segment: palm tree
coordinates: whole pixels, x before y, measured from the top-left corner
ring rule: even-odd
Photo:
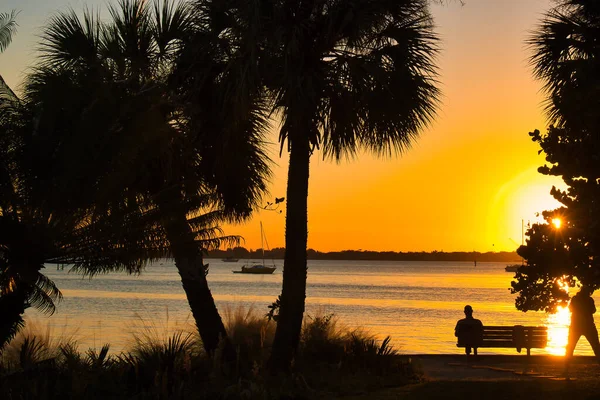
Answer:
[[[80,203],[75,207],[73,202],[65,201],[69,193],[52,189],[52,184],[70,177],[55,177],[51,180],[39,179],[38,173],[49,165],[36,157],[40,154],[36,147],[44,146],[48,143],[37,143],[36,127],[40,121],[29,106],[16,98],[6,100],[0,110],[0,313],[0,351],[24,324],[23,315],[27,308],[34,307],[51,315],[55,310],[55,303],[63,297],[57,287],[42,272],[45,263],[71,263],[80,268],[105,270],[122,268],[134,272],[139,271],[147,261],[166,253],[165,240],[154,222],[156,218],[148,207],[143,211],[112,207],[109,214],[96,210],[89,204]],[[129,221],[129,234],[124,238],[114,233],[122,229],[123,220]]]
[[[38,133],[47,143],[39,149],[41,159],[47,158],[53,168],[36,171],[55,190],[75,194],[66,203],[72,207],[88,202],[102,216],[114,208],[157,212],[160,219],[159,235],[164,235],[176,264],[188,301],[206,350],[213,353],[226,332],[208,286],[202,252],[223,242],[235,243],[239,238],[219,236],[218,222],[247,216],[264,191],[269,170],[260,145],[262,132],[253,129],[249,139],[234,120],[214,118],[222,104],[207,104],[212,110],[199,110],[186,104],[187,99],[177,92],[175,83],[185,75],[174,78],[174,61],[191,29],[186,6],[168,1],[151,5],[143,0],[122,0],[117,7],[110,7],[111,20],[105,24],[88,11],[81,21],[73,11],[57,14],[45,30],[41,41],[42,63],[30,77],[26,87],[26,99],[39,113]],[[206,86],[203,96],[215,100],[222,88],[218,80]],[[77,269],[91,274],[108,270],[81,264]],[[88,181],[79,192],[74,191],[76,185]],[[230,164],[220,157],[238,157]],[[211,115],[206,122],[200,118]]]
[[[53,251],[53,245],[46,239],[53,236],[48,234],[49,225],[42,223],[31,210],[26,194],[26,178],[20,169],[15,156],[21,149],[18,132],[21,127],[18,114],[21,104],[13,91],[0,75],[0,316],[0,351],[24,325],[23,315],[26,309],[32,306],[43,312],[52,314],[55,309],[55,302],[60,300],[61,294],[53,282],[40,272],[43,267],[43,263]],[[0,13],[0,54],[8,47],[16,30],[16,11],[9,13]]]
[[[242,91],[234,93],[240,100],[260,92],[266,93],[273,113],[281,119],[280,144],[290,152],[287,193],[286,243],[280,313],[270,363],[273,370],[287,370],[298,345],[305,303],[307,268],[306,256],[307,234],[307,205],[310,158],[315,149],[321,149],[324,157],[338,161],[345,157],[354,157],[360,149],[366,149],[381,155],[401,154],[408,149],[421,130],[434,116],[439,93],[436,87],[436,70],[433,60],[437,50],[436,39],[426,0],[382,0],[262,1],[250,2],[233,0],[225,2],[198,0],[194,8],[204,22],[207,31],[217,32],[214,46],[235,47],[241,57],[232,57],[231,65],[242,77],[236,81],[244,83]]]
[[[60,300],[60,293],[54,284],[40,272],[44,262],[52,251],[53,246],[45,239],[49,236],[46,227],[29,210],[23,176],[16,162],[16,153],[20,147],[14,131],[9,128],[14,119],[14,104],[7,104],[10,99],[4,99],[0,112],[0,316],[0,351],[24,325],[23,315],[26,308],[32,306],[43,312],[53,313],[55,307],[54,302]]]
[[[0,54],[4,51],[12,41],[12,38],[16,31],[17,24],[15,19],[17,12],[13,10],[11,13],[0,13]],[[2,107],[7,98],[14,98],[15,94],[5,82],[0,74],[0,107]]]
[[[533,52],[530,61],[533,67],[535,77],[543,82],[547,97],[546,108],[550,121],[560,127],[568,125],[576,129],[588,130],[598,126],[600,119],[597,111],[600,107],[600,4],[593,0],[560,0],[556,7],[547,12],[541,23],[527,41]]]
[[[50,70],[43,68],[30,77],[26,92],[28,97],[21,99],[14,95],[1,98],[0,109],[0,312],[0,350],[24,324],[22,316],[26,309],[32,306],[51,315],[55,309],[55,302],[61,299],[60,291],[42,272],[45,263],[73,264],[74,269],[91,274],[108,271],[125,270],[131,273],[139,273],[148,261],[170,254],[165,232],[157,222],[163,217],[155,205],[123,188],[122,198],[106,200],[113,189],[102,180],[109,180],[101,174],[107,166],[90,159],[91,148],[83,145],[88,144],[98,150],[102,149],[99,142],[93,140],[101,130],[122,129],[113,125],[119,122],[106,116],[108,110],[99,93],[111,98],[114,93],[96,92],[90,87],[77,87],[71,78],[64,72],[53,75]],[[212,220],[207,216],[198,216],[195,231],[202,232],[207,239],[205,245],[213,244],[220,231],[213,226],[201,224]],[[86,142],[81,136],[69,135],[84,127],[89,135]]]

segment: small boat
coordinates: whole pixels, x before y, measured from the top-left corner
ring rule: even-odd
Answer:
[[[276,269],[275,265],[271,266],[265,266],[264,248],[264,244],[266,241],[266,237],[263,230],[262,222],[260,223],[261,233],[261,240],[262,260],[262,264],[254,264],[250,266],[245,265],[238,271],[231,271],[234,273],[257,274],[272,274]]]
[[[227,257],[222,259],[223,262],[238,262],[239,260],[239,259],[231,257]]]
[[[506,266],[505,269],[506,272],[517,272],[517,270],[523,265],[521,264],[511,264]]]
[[[242,266],[241,270],[239,271],[231,271],[234,273],[258,274],[271,274],[275,271],[276,267],[270,267],[259,264],[256,264],[249,267],[247,266]]]

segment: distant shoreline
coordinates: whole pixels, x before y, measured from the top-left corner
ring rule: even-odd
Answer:
[[[347,250],[335,252],[321,252],[308,248],[307,255],[308,260],[352,260],[375,261],[443,261],[480,262],[521,262],[521,259],[516,252],[441,252],[436,251],[430,252],[399,252],[387,251],[383,252],[355,250]],[[242,247],[225,250],[213,250],[208,253],[208,257],[213,258],[228,258],[247,259],[249,258],[258,259],[263,257],[261,249],[253,250],[249,250]],[[264,257],[271,259],[284,259],[284,248],[276,248],[271,250],[265,250]]]

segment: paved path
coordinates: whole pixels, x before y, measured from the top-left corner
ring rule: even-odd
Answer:
[[[414,355],[410,357],[417,368],[421,368],[423,375],[423,383],[405,386],[393,387],[372,392],[343,397],[343,400],[428,400],[469,399],[473,398],[526,400],[538,399],[553,400],[600,400],[600,369],[594,357],[574,357],[569,381],[564,378],[564,358],[552,356],[527,356],[482,355],[468,362],[465,355]]]
[[[513,356],[491,355],[480,356],[467,360],[466,356],[444,355],[418,355],[413,357],[416,363],[422,367],[424,378],[429,381],[470,381],[535,380],[540,379],[563,380],[565,376],[564,371],[564,358],[553,356],[534,356],[528,357],[523,355]],[[568,376],[572,379],[598,379],[600,375],[600,369],[594,357],[575,357]]]

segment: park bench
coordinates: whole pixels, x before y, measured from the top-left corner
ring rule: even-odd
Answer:
[[[529,357],[531,348],[545,348],[547,344],[547,327],[539,326],[526,326],[516,325],[514,326],[483,326],[483,331],[481,336],[467,333],[466,335],[459,335],[458,340],[457,347],[484,348],[514,348],[520,353],[522,349],[526,349]]]

